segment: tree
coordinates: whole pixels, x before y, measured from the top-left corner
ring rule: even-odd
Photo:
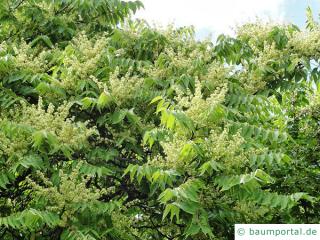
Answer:
[[[233,223],[319,223],[319,187],[316,183],[319,176],[318,94],[319,24],[309,17],[307,30],[299,30],[295,25],[275,25],[260,23],[246,24],[238,29],[235,38],[221,35],[215,45],[210,40],[196,41],[192,27],[159,29],[149,26],[146,22],[126,20],[120,27],[117,23],[141,6],[141,2],[99,1],[11,1],[2,4],[2,10],[0,68],[0,239],[209,239],[233,239]]]

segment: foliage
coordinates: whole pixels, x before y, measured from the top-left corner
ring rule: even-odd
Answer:
[[[127,2],[115,0],[85,1],[1,1],[0,94],[0,239],[164,239],[233,239],[233,223],[319,223],[319,119],[319,26],[308,9],[308,29],[300,30],[295,25],[275,25],[258,22],[244,25],[238,29],[235,37],[221,35],[214,45],[210,40],[196,41],[193,28],[155,28],[142,21],[122,21],[142,5],[139,1]]]
[[[112,27],[123,21],[129,15],[136,12],[136,10],[143,6],[140,1],[102,0],[49,0],[10,0],[12,1],[0,0],[0,14],[1,30],[0,37],[1,41],[6,40],[6,41],[24,38],[25,40],[30,41],[32,46],[40,44],[50,48],[57,42],[68,41],[74,37],[79,30],[83,30],[89,33],[94,33],[102,31],[111,31]]]

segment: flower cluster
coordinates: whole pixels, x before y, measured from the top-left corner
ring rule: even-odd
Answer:
[[[261,21],[256,21],[258,22],[245,24],[240,27],[238,27],[236,31],[237,37],[239,39],[245,42],[248,42],[249,46],[254,49],[255,48],[263,49],[264,45],[266,41],[270,44],[270,33],[275,26],[277,26],[277,25],[270,23],[264,23]]]
[[[15,45],[13,48],[15,55],[14,59],[15,65],[18,69],[22,69],[25,70],[30,71],[33,73],[40,73],[45,72],[48,68],[48,62],[47,58],[50,53],[50,50],[44,50],[42,51],[37,55],[34,48],[32,48],[29,43],[28,45],[25,41],[21,41],[18,49]]]
[[[289,41],[288,45],[293,49],[293,53],[298,54],[298,56],[303,57],[319,59],[320,57],[320,32],[318,31],[304,31],[300,32],[296,32],[293,36]]]
[[[182,103],[186,103],[185,98],[189,98],[190,100],[187,106],[184,105],[180,107],[189,107],[188,108],[185,112],[187,116],[200,126],[207,126],[210,122],[210,116],[215,109],[215,107],[224,102],[226,93],[227,93],[227,89],[226,85],[219,87],[217,87],[214,91],[209,97],[205,99],[203,98],[201,83],[197,78],[196,81],[195,92],[194,96],[192,96],[180,97],[182,101]],[[179,106],[179,101],[178,104]]]
[[[183,136],[176,134],[175,134],[172,141],[168,142],[161,142],[161,146],[162,146],[166,155],[165,159],[159,158],[158,156],[157,161],[157,165],[163,165],[161,166],[167,169],[177,169],[181,170],[181,169],[185,170],[187,166],[186,158],[185,160],[181,156],[181,152],[183,148],[186,144],[192,144],[192,142],[187,140]]]
[[[5,119],[0,119],[0,127],[3,131],[0,131],[0,157],[5,156],[9,157],[9,161],[11,159],[16,159],[21,157],[27,153],[30,142],[29,132],[25,130],[23,125],[19,126],[18,124],[10,122],[9,120],[4,118]]]
[[[107,40],[104,36],[100,37],[95,41],[89,40],[87,36],[83,32],[77,36],[77,37],[73,39],[73,44],[70,45],[62,52],[60,57],[62,61],[61,76],[60,85],[65,89],[71,91],[76,91],[80,80],[88,80],[95,75],[99,62],[104,54],[106,48]]]
[[[203,88],[208,88],[209,92],[210,92],[214,91],[217,87],[221,87],[225,86],[228,82],[228,77],[230,77],[231,67],[227,67],[220,63],[216,61],[213,61],[208,68],[207,73],[202,75],[200,75],[199,79],[201,82]]]
[[[96,129],[87,127],[88,122],[75,122],[74,118],[68,118],[70,108],[72,104],[65,103],[57,108],[55,108],[51,103],[46,110],[40,97],[39,101],[37,106],[33,105],[28,106],[23,103],[22,106],[21,114],[19,117],[19,121],[24,124],[31,126],[36,130],[41,131],[43,130],[49,133],[56,135],[59,143],[67,145],[73,149],[79,149],[86,145],[88,137],[92,135],[97,133]]]
[[[109,81],[110,87],[110,92],[111,94],[115,99],[118,104],[121,105],[125,103],[129,100],[133,98],[138,94],[142,87],[144,82],[144,79],[139,77],[135,75],[132,76],[132,68],[129,69],[127,73],[123,76],[121,77],[119,72],[119,68],[115,68],[117,69],[110,75]]]
[[[246,165],[247,157],[242,145],[245,141],[243,137],[238,133],[230,136],[228,129],[226,129],[221,132],[218,130],[211,130],[209,137],[204,140],[203,145],[204,151],[206,154],[205,158],[212,160],[222,163],[225,167],[226,171],[234,171]]]
[[[243,71],[240,72],[239,76],[240,80],[244,87],[246,89],[250,92],[254,93],[264,88],[268,82],[274,80],[275,76],[281,77],[285,73],[285,69],[277,67],[286,61],[289,55],[288,50],[286,49],[279,50],[276,46],[275,42],[270,43],[265,41],[261,50],[256,46],[252,46],[252,49],[256,55],[255,60],[255,68],[253,68],[251,63],[247,64],[243,64]],[[263,73],[270,71],[271,68],[273,72],[273,75],[268,75]]]
[[[45,186],[40,185],[30,179],[27,180],[34,191],[35,199],[44,199],[45,203],[44,207],[48,210],[56,213],[61,215],[61,220],[60,225],[65,226],[69,225],[74,219],[74,215],[77,210],[77,205],[91,204],[98,201],[99,197],[104,193],[104,191],[92,187],[88,189],[86,186],[87,180],[82,177],[80,177],[79,173],[81,165],[81,162],[70,173],[60,170],[59,175],[59,185],[57,186],[53,184],[50,180],[45,177],[43,173],[39,172],[38,171],[38,175],[42,181]]]

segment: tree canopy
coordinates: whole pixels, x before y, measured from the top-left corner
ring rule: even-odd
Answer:
[[[142,20],[131,20],[130,16],[144,5],[139,1],[101,0],[0,0],[0,238],[5,240],[18,239],[67,239],[118,240],[155,239],[170,240],[233,239],[234,223],[320,223],[320,207],[319,199],[320,95],[319,88],[320,24],[312,18],[311,9],[307,9],[308,24],[304,30],[292,24],[248,23],[238,28],[234,37],[221,35],[214,44],[210,39],[197,41],[193,27],[154,27]]]

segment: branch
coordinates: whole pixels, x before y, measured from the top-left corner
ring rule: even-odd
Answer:
[[[26,0],[21,0],[14,8],[10,8],[10,11],[14,11],[21,6],[21,4]]]
[[[157,228],[156,227],[156,226],[150,217],[150,220],[152,224],[160,235],[163,237],[164,237],[170,240],[173,240],[175,238],[166,235],[163,233]]]
[[[68,8],[71,4],[71,2],[68,4],[67,4],[59,10],[56,12],[55,11],[55,15],[59,15],[60,14]],[[68,11],[69,13],[72,9],[72,8]]]

